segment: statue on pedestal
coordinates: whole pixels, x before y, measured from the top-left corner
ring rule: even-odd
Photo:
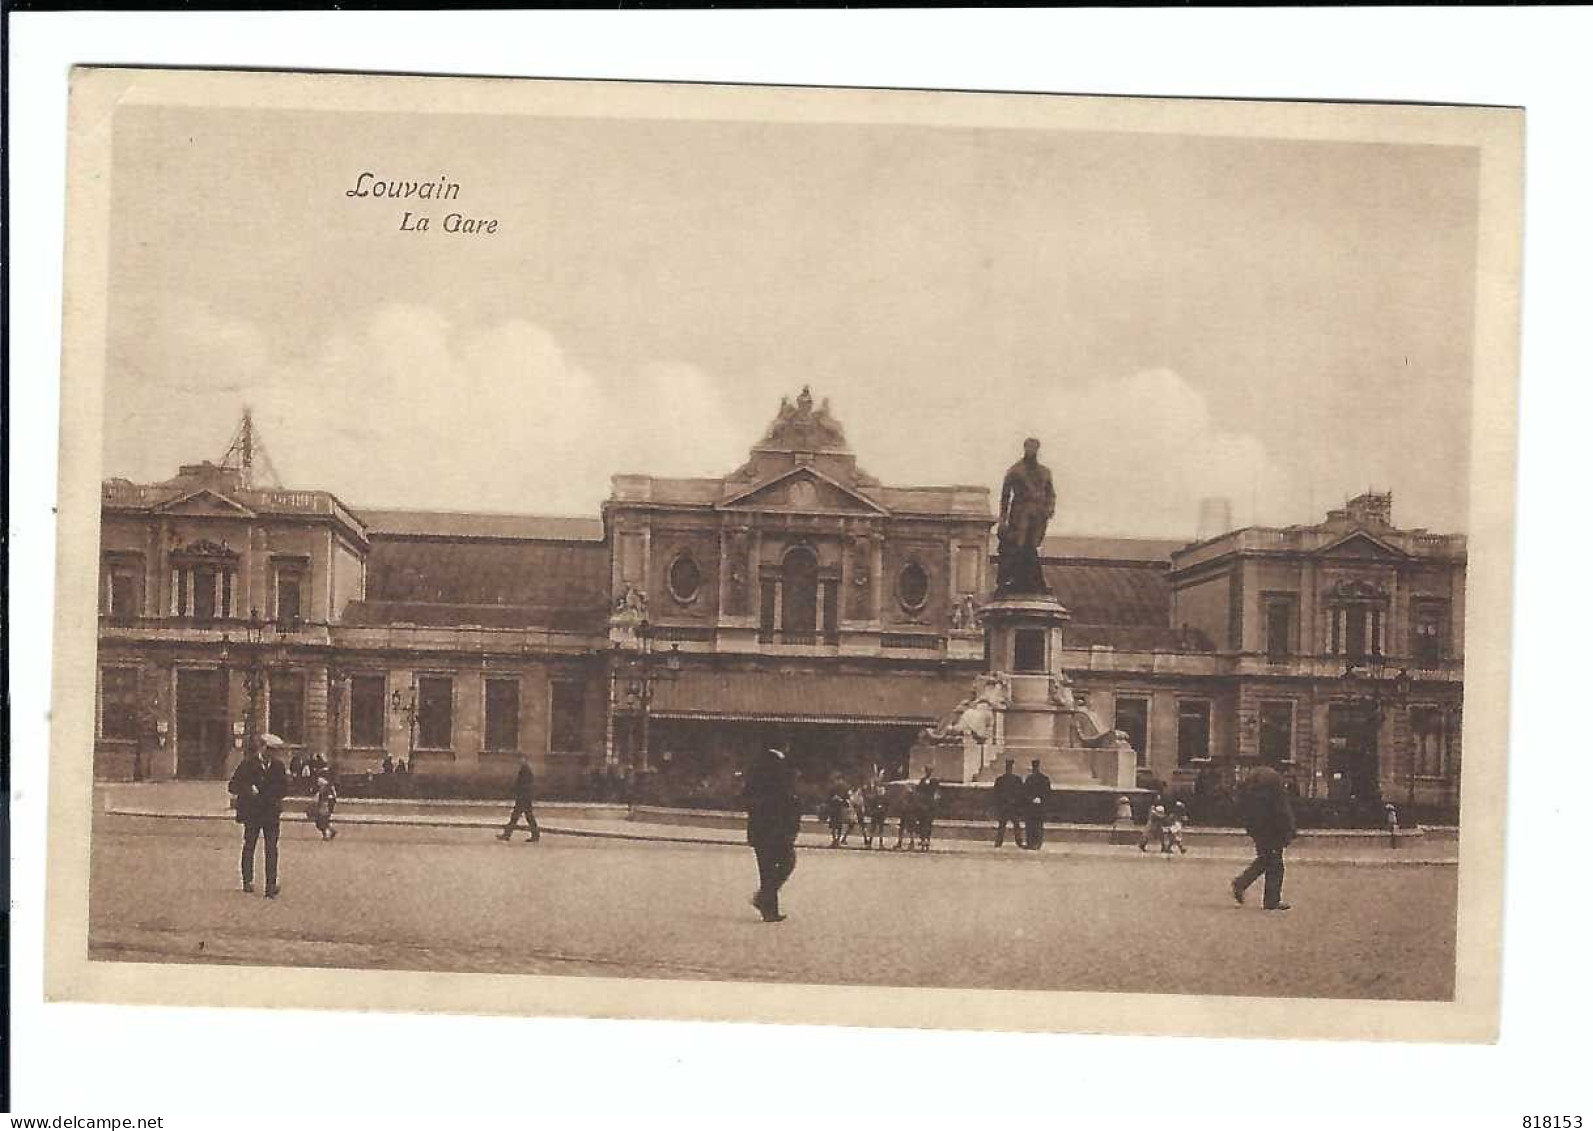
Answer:
[[[1051,471],[1038,461],[1039,441],[1031,437],[1024,442],[1024,456],[1007,471],[1002,487],[999,525],[996,596],[1033,594],[1043,596],[1052,594],[1041,570],[1039,553],[1049,521],[1055,511],[1056,497]]]

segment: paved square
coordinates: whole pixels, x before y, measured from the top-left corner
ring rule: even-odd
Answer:
[[[547,836],[537,845],[498,842],[481,831],[350,825],[330,844],[300,822],[283,826],[281,899],[270,901],[238,890],[238,827],[226,822],[145,819],[98,816],[92,854],[90,953],[95,958],[507,973],[562,974],[907,986],[1446,1000],[1453,994],[1457,869],[1440,865],[1379,866],[1291,861],[1285,893],[1295,909],[1282,915],[1259,910],[1259,884],[1245,908],[1233,905],[1225,886],[1238,867],[1232,860],[1143,856],[1129,848],[1118,857],[1004,852],[927,854],[804,849],[783,900],[789,921],[765,926],[745,901],[756,883],[752,852],[736,847],[642,843]]]

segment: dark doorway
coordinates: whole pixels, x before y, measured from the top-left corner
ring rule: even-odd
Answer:
[[[782,639],[788,643],[814,643],[817,631],[818,566],[816,558],[812,551],[804,547],[796,547],[786,555],[782,567]]]
[[[1328,714],[1328,756],[1326,789],[1329,798],[1337,800],[1375,800],[1379,799],[1378,774],[1378,719],[1375,712],[1359,702],[1331,703]]]
[[[1148,716],[1149,700],[1143,697],[1131,696],[1118,696],[1115,702],[1114,728],[1124,732],[1136,753],[1136,765],[1145,768],[1148,764]]]
[[[177,674],[176,697],[177,734],[176,774],[178,778],[211,779],[224,777],[230,730],[225,672],[218,670],[179,670]]]

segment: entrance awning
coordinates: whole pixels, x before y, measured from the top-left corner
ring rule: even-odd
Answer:
[[[651,715],[656,718],[822,723],[889,726],[920,726],[934,722],[968,694],[968,677],[941,678],[898,673],[850,674],[762,672],[684,672],[674,679],[660,681],[655,687]]]

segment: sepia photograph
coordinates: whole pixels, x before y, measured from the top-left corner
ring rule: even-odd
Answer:
[[[80,408],[63,427],[52,779],[50,993],[58,999],[764,1020],[941,1027],[1489,1040],[1497,1028],[1523,115],[1501,108],[1162,100],[919,91],[80,68],[73,75],[64,398]]]

